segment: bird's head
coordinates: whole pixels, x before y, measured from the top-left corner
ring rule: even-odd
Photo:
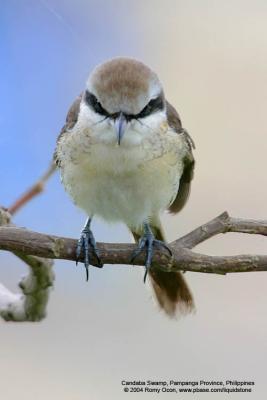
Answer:
[[[94,134],[99,139],[108,143],[129,144],[139,144],[145,136],[152,134],[166,118],[166,108],[163,90],[162,86],[157,76],[151,69],[141,62],[128,58],[116,58],[96,67],[89,77],[83,97],[82,106],[83,113],[90,123],[94,125]]]

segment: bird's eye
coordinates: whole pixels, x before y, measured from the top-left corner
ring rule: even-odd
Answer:
[[[101,103],[97,100],[96,96],[88,91],[86,91],[85,96],[86,103],[98,114],[105,116],[109,116],[109,113],[102,107]]]
[[[152,98],[149,102],[143,109],[136,117],[137,118],[143,118],[159,110],[162,110],[164,107],[163,95],[159,95],[157,98],[153,99]]]

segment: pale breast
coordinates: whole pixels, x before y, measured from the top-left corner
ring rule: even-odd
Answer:
[[[130,148],[124,148],[120,146],[110,146],[103,144],[94,144],[87,148],[76,157],[69,157],[62,162],[61,174],[63,183],[67,191],[79,207],[86,211],[87,215],[97,215],[108,221],[122,221],[130,226],[138,226],[149,217],[157,215],[169,205],[177,194],[180,178],[183,168],[183,147],[167,144],[160,140],[156,144],[148,141],[141,146]]]

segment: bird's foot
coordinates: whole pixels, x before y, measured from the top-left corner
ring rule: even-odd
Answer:
[[[140,255],[143,250],[146,249],[145,273],[144,276],[144,283],[146,282],[146,278],[149,270],[151,266],[154,250],[155,247],[159,248],[163,248],[168,251],[168,252],[172,257],[172,253],[171,249],[167,246],[167,244],[160,240],[155,239],[155,238],[151,230],[148,226],[145,226],[145,231],[143,235],[140,239],[137,247],[134,251],[131,258],[131,264],[137,256]]]
[[[98,248],[97,248],[94,236],[91,230],[88,226],[85,226],[81,233],[81,235],[79,239],[77,244],[76,255],[76,265],[77,265],[82,252],[84,252],[84,264],[86,271],[86,281],[88,281],[89,276],[90,254],[90,249],[92,252],[95,256],[97,260],[97,265],[95,265],[99,268],[100,268],[104,267],[101,261]]]

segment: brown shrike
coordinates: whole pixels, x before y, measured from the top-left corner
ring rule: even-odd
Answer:
[[[93,216],[99,216],[108,221],[122,221],[128,226],[138,244],[132,260],[142,251],[146,251],[146,266],[145,278],[148,271],[159,304],[171,317],[177,310],[188,312],[194,307],[192,295],[181,273],[177,272],[165,272],[157,268],[150,268],[154,246],[168,248],[165,242],[159,217],[161,212],[167,209],[172,213],[178,213],[187,201],[193,176],[194,160],[192,153],[193,142],[188,134],[182,127],[178,113],[165,99],[163,88],[157,76],[149,67],[138,61],[128,58],[115,58],[95,68],[89,77],[85,90],[74,102],[68,113],[66,122],[58,138],[55,159],[60,169],[63,185],[77,206],[87,212],[88,218],[77,245],[77,261],[83,250],[85,256],[84,261],[88,279],[89,253],[90,248],[94,252],[101,266],[100,256],[90,226]]]

